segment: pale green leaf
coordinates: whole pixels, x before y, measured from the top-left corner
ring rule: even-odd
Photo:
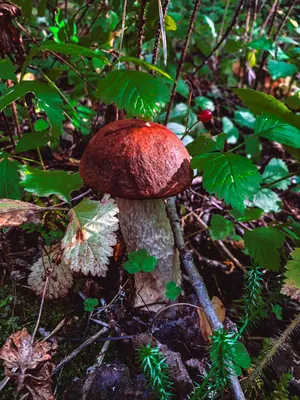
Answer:
[[[92,275],[105,276],[109,262],[109,257],[113,256],[113,246],[117,244],[115,232],[118,230],[118,220],[116,216],[118,209],[114,202],[109,196],[105,195],[101,201],[93,201],[85,198],[69,212],[70,220],[65,236],[62,241],[63,253],[63,258],[73,271],[81,272],[85,275],[92,274]]]
[[[270,189],[266,188],[264,188],[260,190],[254,195],[253,204],[257,207],[261,208],[265,213],[274,212],[280,212],[282,208],[282,202],[279,196],[274,192]]]
[[[238,110],[234,112],[234,117],[235,121],[238,125],[252,129],[254,128],[255,121],[255,117],[254,116],[250,111],[246,110]]]
[[[263,184],[269,184],[277,180],[286,176],[289,172],[288,168],[286,164],[283,160],[274,158],[269,161],[269,162],[265,168],[262,176],[263,180]],[[281,190],[287,190],[291,183],[289,179],[286,179],[274,184],[269,188],[275,188]]]
[[[296,127],[286,123],[284,121],[278,120],[269,117],[259,116],[256,119],[254,130],[254,134],[261,136],[273,141],[297,148],[300,148],[300,129],[296,128]]]
[[[223,132],[227,135],[227,143],[229,144],[233,144],[237,143],[239,136],[239,131],[235,125],[233,123],[228,117],[222,117],[221,122],[222,120],[222,128]]]
[[[284,78],[292,75],[297,72],[297,68],[296,65],[281,61],[270,60],[267,65],[267,68],[272,78],[272,79],[276,80],[280,78]]]
[[[164,79],[160,77],[154,77],[149,74],[143,72],[130,70],[114,70],[107,75],[105,79],[100,79],[98,85],[98,93],[102,101],[108,104],[115,103],[118,108],[126,110],[128,116],[135,116],[143,118],[150,118],[157,114],[165,105],[169,99],[169,89]]]
[[[70,174],[66,171],[46,171],[35,168],[28,166],[23,166],[20,168],[21,176],[21,180],[20,185],[28,192],[33,193],[38,196],[46,196],[55,195],[64,201],[70,202],[70,193],[75,190],[78,190],[83,184],[82,180],[79,173]]]
[[[232,207],[242,211],[245,209],[245,200],[247,199],[251,200],[259,188],[261,181],[261,177],[256,166],[248,159],[239,155],[230,153],[212,153],[196,156],[193,158],[191,164],[192,168],[196,168],[204,172],[203,177],[203,186],[210,194],[214,194],[221,199],[224,199],[225,203],[232,205]]]
[[[203,110],[208,109],[213,112],[215,110],[215,106],[213,101],[210,99],[206,97],[202,96],[199,96],[194,99],[194,101],[196,106],[201,108]]]
[[[280,267],[280,258],[278,249],[282,247],[285,239],[285,235],[280,231],[272,227],[260,227],[250,231],[246,230],[244,236],[245,246],[248,250],[249,254],[254,260],[257,264],[269,270],[274,271],[278,271]]]
[[[212,240],[222,240],[233,234],[234,234],[234,226],[233,222],[223,217],[224,216],[214,214],[211,219],[210,226],[210,233]]]

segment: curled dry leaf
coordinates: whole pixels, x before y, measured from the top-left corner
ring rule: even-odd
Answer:
[[[54,366],[50,361],[56,347],[56,345],[48,342],[37,342],[33,344],[31,342],[31,336],[25,327],[20,331],[18,331],[10,336],[0,350],[0,357],[3,361],[6,376],[17,380],[17,390],[18,392],[25,387],[31,393],[33,400],[54,400],[54,396],[51,387],[51,376]],[[12,371],[16,369],[16,373]]]
[[[72,273],[67,265],[61,258],[61,253],[60,246],[56,245],[54,248],[46,247],[42,257],[37,262],[32,265],[30,274],[28,278],[28,283],[31,288],[38,296],[42,296],[45,284],[46,276],[49,276],[48,288],[45,295],[45,299],[54,299],[66,296],[73,283],[73,278]]]
[[[81,271],[84,275],[93,274],[91,275],[105,276],[109,262],[109,257],[113,256],[113,247],[117,244],[115,232],[118,228],[118,219],[114,216],[118,213],[118,209],[113,199],[110,199],[109,195],[105,195],[100,202],[85,199],[69,212],[70,220],[65,236],[62,241],[62,245],[64,250],[63,255],[64,260],[70,267],[74,271]]]
[[[205,314],[201,309],[197,309],[200,321],[200,326],[201,332],[203,336],[206,341],[209,341],[209,337],[211,336],[212,332],[211,326],[210,325]],[[215,295],[212,299],[212,303],[218,317],[222,323],[225,321],[226,316],[226,312],[225,307],[221,300],[217,297]]]
[[[288,282],[290,283],[284,283],[281,289],[281,293],[285,295],[290,297],[291,299],[295,300],[300,303],[300,288],[296,287],[296,285],[292,283]]]
[[[0,227],[5,226],[9,227],[14,226],[18,226],[25,222],[37,222],[35,214],[38,212],[43,210],[43,208],[36,205],[30,203],[17,200],[5,199],[0,199]]]

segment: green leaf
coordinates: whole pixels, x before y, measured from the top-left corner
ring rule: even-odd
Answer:
[[[28,166],[23,166],[20,168],[21,176],[21,180],[20,185],[28,192],[33,193],[38,196],[42,196],[57,195],[61,199],[66,202],[70,202],[70,192],[77,190],[83,185],[83,183],[79,173],[70,174],[66,171],[45,171],[35,168]]]
[[[206,97],[202,96],[199,96],[194,99],[194,101],[196,106],[201,108],[203,110],[208,109],[213,112],[215,110],[215,106],[213,101],[210,99]]]
[[[282,208],[282,202],[279,196],[274,192],[270,189],[266,188],[262,188],[264,189],[261,189],[254,195],[253,204],[257,207],[261,208],[265,213],[274,212],[280,212]]]
[[[221,122],[222,120],[222,128],[223,132],[227,135],[227,143],[229,144],[233,144],[237,143],[239,136],[239,131],[235,125],[233,123],[228,117],[222,117]]]
[[[209,153],[215,151],[219,151],[223,149],[219,147],[219,146],[217,142],[212,139],[210,135],[206,134],[202,134],[192,142],[186,146],[186,147],[190,154],[192,156],[196,155]]]
[[[157,263],[157,259],[153,256],[149,256],[147,250],[143,249],[140,250],[128,253],[128,257],[129,261],[125,262],[124,267],[126,271],[130,274],[133,274],[141,271],[146,272],[152,272],[154,269]]]
[[[268,51],[273,49],[274,47],[274,43],[272,39],[269,39],[265,37],[261,37],[248,43],[247,47],[251,49],[260,50],[264,50]]]
[[[278,249],[282,247],[285,239],[285,235],[280,231],[272,227],[261,227],[255,229],[251,231],[246,230],[244,236],[245,246],[248,251],[250,256],[254,259],[257,264],[269,270],[274,271],[278,271],[280,267],[280,259]]]
[[[234,233],[234,226],[233,222],[223,217],[224,216],[214,214],[211,219],[210,229],[210,233],[212,240],[222,240],[226,238]]]
[[[295,285],[299,290],[300,288],[300,248],[295,248],[290,254],[291,258],[293,259],[289,260],[285,267],[286,269],[285,274],[284,272],[285,280],[285,284],[291,284]]]
[[[177,286],[175,281],[169,281],[166,285],[166,297],[172,300],[176,300],[180,294],[182,290],[181,287]]]
[[[243,343],[239,342],[235,342],[232,346],[233,356],[233,360],[235,364],[241,367],[246,369],[250,367],[251,365],[251,359]]]
[[[38,119],[34,124],[34,130],[37,131],[42,131],[46,130],[49,126],[48,120],[47,122],[45,119]]]
[[[296,128],[296,127],[286,123],[284,121],[278,120],[269,117],[259,116],[256,119],[254,130],[254,134],[283,144],[297,148],[300,148],[300,129]]]
[[[232,89],[242,101],[254,114],[259,115],[265,115],[277,119],[284,121],[288,124],[292,125],[300,129],[300,116],[293,114],[283,103],[276,99],[272,96],[252,89]]]
[[[237,211],[239,210],[234,210],[230,211],[230,214],[238,221],[244,222],[248,222],[256,220],[260,218],[263,213],[263,210],[260,208],[246,208],[243,212]]]
[[[269,161],[269,162],[265,168],[262,176],[264,185],[265,184],[269,184],[277,180],[286,176],[289,172],[288,168],[286,164],[283,160],[274,158]],[[275,185],[270,186],[272,189],[276,188],[280,190],[287,190],[291,183],[289,179],[285,179],[285,180],[279,182],[274,184]]]
[[[86,298],[83,303],[84,305],[84,310],[88,312],[92,312],[94,309],[94,308],[98,306],[99,302],[97,298]]]
[[[0,198],[4,198],[18,200],[22,199],[22,189],[19,184],[20,180],[20,175],[19,170],[20,164],[15,161],[12,161],[5,157],[0,161]],[[0,159],[3,155],[0,152]]]
[[[296,65],[284,62],[285,61],[280,61],[270,60],[269,62],[268,60],[267,68],[273,80],[276,80],[280,78],[283,78],[294,75],[297,71],[297,69]]]
[[[34,132],[32,133],[27,133],[22,136],[17,145],[15,151],[16,154],[22,152],[23,152],[41,147],[45,145],[54,138],[47,133],[49,132]]]
[[[141,66],[148,70],[151,70],[156,72],[160,75],[172,81],[174,81],[174,80],[168,73],[164,71],[160,68],[141,59],[135,57],[123,56],[124,57],[120,57],[113,65],[117,64],[120,62],[131,62],[136,65]]]
[[[282,308],[279,304],[275,304],[273,305],[272,306],[272,310],[278,320],[282,320],[283,319],[282,317],[282,313],[283,309]]]
[[[234,116],[235,122],[241,126],[246,127],[253,130],[255,122],[255,118],[253,114],[247,110],[238,110],[234,112]]]
[[[261,176],[258,171],[256,166],[249,160],[245,157],[230,153],[220,153],[216,154],[212,153],[196,156],[193,158],[191,164],[192,168],[196,168],[204,171],[203,178],[203,186],[210,194],[214,194],[221,199],[224,199],[225,203],[232,205],[232,207],[242,211],[246,208],[244,203],[247,198],[251,200],[259,188],[261,181]]]
[[[33,92],[39,101],[39,105],[46,113],[50,123],[51,127],[51,134],[55,137],[59,137],[63,133],[63,129],[62,122],[64,118],[63,111],[63,103],[61,98],[55,89],[44,83],[36,81],[25,81],[11,87],[7,90],[5,94],[0,97],[0,111],[2,110],[10,104],[15,101],[29,92]]]
[[[129,70],[116,70],[107,74],[106,78],[99,80],[98,87],[98,93],[102,101],[103,101],[107,104],[115,103],[120,109],[125,109],[129,117],[130,116],[135,116],[145,118],[151,118],[165,106],[169,99],[169,89],[166,85],[166,81],[160,77],[154,77],[144,72]]]
[[[300,108],[300,90],[297,90],[299,91],[292,96],[287,97],[286,102],[286,103],[290,109],[297,110]]]
[[[0,79],[8,79],[6,80],[16,81],[16,77],[13,64],[12,64],[11,60],[7,58],[7,59],[0,60]]]

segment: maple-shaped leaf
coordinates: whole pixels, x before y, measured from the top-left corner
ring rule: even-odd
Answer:
[[[51,376],[54,366],[50,361],[53,353],[57,345],[45,341],[32,343],[32,338],[25,327],[21,331],[17,331],[8,338],[3,346],[0,350],[0,359],[3,360],[5,375],[11,378],[16,379],[18,383],[17,392],[19,392],[24,386],[28,389],[32,396],[33,400],[54,400],[54,396],[51,387]]]
[[[286,267],[285,265],[286,270],[284,274],[285,278],[285,284],[293,284],[298,289],[300,289],[300,248],[295,248],[289,255],[293,258],[287,262]]]
[[[272,227],[260,227],[250,231],[246,230],[244,236],[245,247],[246,247],[248,251],[250,256],[254,258],[255,262],[259,265],[269,270],[274,271],[278,271],[280,266],[280,260],[279,253],[278,249],[283,245],[285,239],[285,235],[280,231]]]
[[[45,298],[50,300],[53,299],[62,298],[66,296],[73,283],[73,277],[69,267],[60,257],[61,257],[62,252],[59,245],[51,247],[46,247],[43,251],[43,256],[30,267],[31,272],[28,277],[28,284],[31,288],[38,296],[42,296],[44,289],[46,277],[49,277],[48,286],[47,290],[45,294]]]
[[[154,77],[149,74],[140,71],[126,70],[113,70],[104,78],[99,80],[98,87],[98,93],[102,101],[108,104],[116,104],[118,108],[123,109],[127,112],[128,117],[133,117],[150,118],[156,115],[168,101],[170,96],[170,92],[169,88],[166,84],[166,79],[159,77]]]
[[[21,176],[21,180],[20,185],[27,191],[33,193],[38,196],[48,196],[54,194],[64,201],[69,202],[70,200],[70,193],[75,190],[77,190],[82,186],[83,182],[81,178],[79,173],[70,174],[66,171],[46,171],[35,168],[25,165],[20,168]]]
[[[118,228],[118,220],[115,216],[118,212],[118,208],[112,199],[106,194],[100,202],[84,199],[69,212],[70,220],[66,233],[62,241],[63,253],[63,258],[73,271],[80,271],[85,275],[91,273],[92,275],[105,276],[109,262],[109,257],[113,256],[113,246],[117,244],[115,232]]]
[[[192,160],[191,164],[192,168],[196,168],[200,171],[204,171],[203,176],[203,186],[210,194],[214,194],[221,199],[224,199],[225,203],[230,205],[240,211],[245,210],[245,200],[247,199],[251,200],[259,188],[262,178],[256,166],[248,159],[242,156],[230,153],[212,153],[195,156]]]
[[[43,210],[43,208],[31,203],[21,201],[17,200],[5,199],[0,199],[0,227],[5,226],[9,227],[12,226],[18,226],[25,222],[32,222],[35,218],[35,213]]]

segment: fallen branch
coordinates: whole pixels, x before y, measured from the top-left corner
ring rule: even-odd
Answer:
[[[167,202],[167,211],[173,232],[174,236],[175,244],[180,254],[181,260],[190,279],[192,285],[198,298],[200,304],[213,330],[223,329],[223,326],[214,309],[208,294],[205,284],[194,263],[192,253],[186,249],[183,235],[178,214],[176,208],[176,197],[170,197]],[[231,370],[229,378],[234,395],[237,400],[246,400],[244,395],[238,379],[233,370]]]

